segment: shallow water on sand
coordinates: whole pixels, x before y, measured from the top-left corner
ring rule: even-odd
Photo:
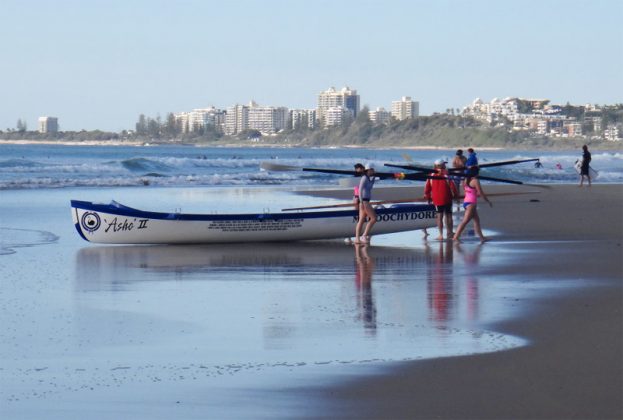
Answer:
[[[284,388],[337,380],[384,367],[387,362],[498,351],[526,344],[525,340],[486,329],[494,322],[519,314],[522,299],[533,289],[515,287],[523,281],[521,275],[496,275],[517,250],[512,244],[467,242],[457,247],[448,242],[424,241],[421,231],[375,237],[371,247],[354,247],[341,242],[183,246],[98,246],[82,241],[73,228],[69,208],[69,198],[108,202],[111,198],[140,209],[172,211],[174,206],[190,212],[240,210],[237,203],[247,203],[243,212],[294,205],[318,204],[318,199],[292,195],[283,190],[260,188],[223,188],[219,189],[137,189],[21,191],[4,192],[0,210],[0,276],[2,283],[0,290],[0,414],[9,418],[61,418],[74,417],[109,418],[117,416],[156,418],[291,417],[309,402],[292,400]]]

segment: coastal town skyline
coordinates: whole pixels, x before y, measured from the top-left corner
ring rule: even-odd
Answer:
[[[511,4],[477,1],[466,4],[446,0],[437,3],[392,1],[379,8],[375,2],[322,2],[312,5],[301,2],[244,2],[243,7],[220,3],[188,1],[183,7],[162,2],[111,2],[87,5],[66,0],[52,5],[42,1],[19,2],[11,0],[3,2],[5,22],[0,30],[0,43],[12,65],[0,68],[0,78],[5,94],[0,102],[0,129],[12,128],[20,118],[33,130],[40,116],[58,116],[62,130],[100,129],[116,132],[133,127],[139,114],[165,116],[167,112],[180,112],[211,105],[222,109],[254,100],[261,105],[308,109],[316,107],[317,94],[331,86],[352,86],[362,93],[361,106],[388,108],[399,97],[410,96],[421,104],[420,116],[466,106],[476,98],[508,97],[547,98],[558,104],[616,104],[622,100],[613,87],[623,85],[621,55],[616,54],[623,32],[616,20],[623,10],[622,3],[607,0],[590,3],[552,1]]]
[[[419,103],[406,95],[393,102],[387,111],[383,106],[372,110],[366,105],[360,107],[360,96],[356,90],[349,87],[338,89],[332,87],[319,93],[316,107],[309,109],[291,109],[281,106],[264,106],[251,101],[247,104],[236,104],[223,109],[212,106],[153,117],[140,114],[135,126],[119,132],[131,135],[153,133],[153,123],[157,124],[161,136],[172,138],[187,134],[201,135],[208,130],[230,136],[252,131],[261,136],[278,134],[290,130],[309,129],[316,130],[350,125],[365,110],[365,118],[374,125],[383,125],[419,117]],[[547,137],[570,137],[602,140],[621,141],[621,121],[602,121],[602,109],[620,109],[623,104],[556,104],[545,98],[528,98],[508,97],[483,101],[480,97],[460,108],[448,108],[441,114],[471,118],[492,127],[504,127],[512,131],[523,131]],[[41,116],[35,129],[30,130],[44,134],[61,132],[57,117]],[[27,132],[28,123],[19,118],[16,129],[7,129],[7,133],[16,132]]]

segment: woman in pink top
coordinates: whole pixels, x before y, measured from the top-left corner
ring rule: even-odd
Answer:
[[[460,241],[460,237],[463,231],[469,222],[473,220],[474,224],[474,228],[481,240],[481,242],[485,242],[487,239],[483,234],[481,229],[479,216],[477,210],[477,199],[479,195],[492,206],[492,204],[482,189],[478,177],[478,168],[471,168],[468,176],[465,181],[464,188],[465,192],[464,203],[465,212],[463,220],[458,227],[453,239],[456,241]]]

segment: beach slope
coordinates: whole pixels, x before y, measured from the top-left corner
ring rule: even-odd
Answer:
[[[528,288],[532,279],[558,279],[563,282],[580,282],[583,286],[550,291],[537,299],[528,299],[521,302],[528,315],[491,326],[495,330],[529,339],[530,345],[505,352],[403,363],[392,366],[386,374],[350,381],[339,386],[310,389],[304,391],[325,401],[315,418],[428,419],[623,419],[623,287],[623,185],[595,185],[591,188],[579,188],[571,184],[539,189],[539,194],[495,197],[492,209],[481,203],[479,207],[484,228],[495,230],[492,240],[517,242],[517,257],[505,270],[509,273],[524,273]],[[521,191],[531,187],[496,186],[485,186],[486,191]],[[533,243],[545,244],[546,251],[533,252],[529,250]]]

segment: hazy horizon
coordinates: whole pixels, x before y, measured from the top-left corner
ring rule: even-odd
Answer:
[[[67,0],[57,2],[2,0],[3,23],[0,27],[0,42],[5,60],[0,72],[4,100],[0,100],[0,129],[15,128],[18,118],[27,122],[29,131],[35,129],[39,115],[58,116],[61,130],[98,129],[116,131],[133,128],[139,114],[153,116],[211,106],[222,108],[254,100],[260,104],[293,108],[315,108],[318,93],[332,86],[339,88],[347,85],[359,92],[362,106],[390,108],[391,102],[407,95],[419,102],[422,116],[464,106],[477,97],[486,101],[509,96],[546,98],[555,103],[587,103],[610,104],[623,102],[621,95],[623,60],[619,54],[623,31],[618,21],[623,11],[623,2],[610,0],[592,2],[568,1],[528,1],[521,4],[489,1],[394,1],[293,2],[277,0],[228,3],[192,0],[174,3],[148,0],[95,2]]]

